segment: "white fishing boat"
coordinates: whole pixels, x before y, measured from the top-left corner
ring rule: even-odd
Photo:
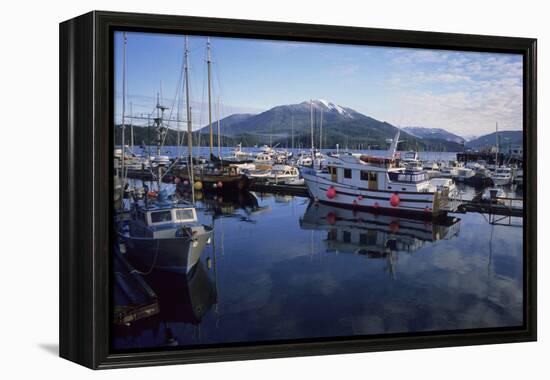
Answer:
[[[456,175],[452,178],[458,182],[464,182],[471,178],[475,176],[476,173],[473,169],[463,166],[459,167],[456,167],[455,170]]]
[[[431,183],[425,171],[419,170],[410,170],[399,166],[394,157],[399,135],[399,130],[386,157],[379,157],[356,154],[339,155],[339,157],[327,156],[327,170],[318,171],[304,167],[301,172],[312,198],[318,201],[343,207],[370,209],[404,214],[408,213],[432,217],[444,214],[449,210],[453,195],[448,188],[439,189]]]
[[[505,166],[500,166],[502,167],[497,167],[494,172],[493,174],[492,172],[491,178],[493,181],[495,185],[500,186],[507,185],[511,184],[514,178],[513,172],[512,168]]]
[[[249,163],[253,162],[255,158],[254,157],[253,155],[247,152],[242,151],[242,144],[238,144],[230,153],[224,156],[223,156],[222,160],[225,161],[232,163],[240,164]]]
[[[245,172],[248,177],[252,180],[277,184],[297,184],[298,179],[299,181],[300,174],[297,168],[289,165],[274,165],[269,169],[260,169],[248,171]]]

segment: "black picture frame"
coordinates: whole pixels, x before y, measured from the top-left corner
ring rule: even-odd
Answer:
[[[394,30],[179,16],[93,11],[60,24],[60,256],[60,356],[69,360],[94,369],[315,355],[438,347],[535,341],[537,336],[536,241],[537,199],[536,166],[537,82],[536,39]],[[525,173],[524,220],[524,325],[520,328],[476,330],[471,332],[410,334],[302,342],[273,343],[256,345],[229,345],[225,347],[115,354],[110,351],[109,331],[111,325],[110,302],[110,271],[112,174],[113,56],[112,34],[114,30],[125,30],[267,39],[456,50],[519,53],[523,55],[523,117]]]

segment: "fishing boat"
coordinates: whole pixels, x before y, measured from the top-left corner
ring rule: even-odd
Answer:
[[[492,172],[491,178],[493,181],[495,185],[500,186],[507,185],[511,184],[514,178],[514,174],[512,168],[511,168],[507,166],[500,166],[502,167],[497,167],[494,172],[493,174]]]
[[[242,151],[242,144],[238,144],[228,155],[223,156],[222,161],[227,163],[236,164],[245,164],[254,162],[254,157],[252,154]]]
[[[210,241],[213,229],[198,222],[196,211],[192,205],[172,202],[166,199],[163,190],[157,194],[158,200],[135,203],[129,215],[129,219],[122,225],[118,232],[123,247],[121,250],[132,265],[141,270],[150,271],[155,269],[179,272],[189,272],[198,261],[205,247]]]
[[[387,156],[380,157],[357,154],[341,154],[337,157],[333,156],[327,156],[327,170],[319,171],[308,168],[302,168],[301,172],[311,197],[317,201],[338,206],[359,209],[366,209],[428,217],[435,217],[445,214],[450,208],[452,204],[452,195],[449,188],[439,189],[431,183],[425,171],[419,170],[411,170],[399,166],[395,158],[395,153],[399,136],[399,130],[393,140]]]
[[[256,170],[248,172],[248,177],[253,180],[263,182],[278,184],[285,184],[296,183],[300,176],[300,174],[297,168],[289,165],[274,165],[268,170]]]
[[[238,165],[233,164],[226,166],[212,163],[194,167],[192,179],[196,182],[192,181],[189,168],[183,166],[173,170],[175,174],[181,182],[190,183],[201,183],[200,188],[206,192],[220,192],[243,191],[248,189],[250,185],[250,181],[248,177],[242,173]]]

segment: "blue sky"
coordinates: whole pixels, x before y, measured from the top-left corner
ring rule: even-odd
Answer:
[[[501,130],[520,130],[522,126],[522,55],[432,50],[254,40],[213,37],[211,41],[212,48],[213,98],[213,118],[216,119],[218,97],[222,117],[234,113],[247,112],[258,113],[278,105],[296,103],[311,99],[326,99],[345,107],[349,107],[369,116],[400,126],[419,126],[444,129],[463,136],[480,135],[493,132],[497,121]],[[163,103],[175,117],[178,111],[185,115],[184,103],[176,95],[182,69],[184,49],[184,37],[171,35],[127,32],[127,67],[126,114],[145,115],[154,108],[157,94],[162,91]],[[206,49],[206,37],[192,35],[189,39],[190,57],[190,79],[194,129],[207,124]],[[118,123],[121,118],[123,33],[115,33],[115,117]]]

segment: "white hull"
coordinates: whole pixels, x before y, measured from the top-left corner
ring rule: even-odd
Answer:
[[[510,177],[504,178],[493,177],[492,179],[495,185],[502,186],[511,184],[512,181]]]
[[[321,202],[347,207],[365,208],[369,208],[395,212],[429,214],[433,213],[435,196],[433,192],[399,192],[400,201],[397,206],[391,206],[390,199],[394,192],[390,190],[370,190],[354,186],[337,183],[316,175],[309,171],[304,170],[302,174],[312,198]],[[328,198],[327,191],[331,186],[335,188],[336,194],[333,198]]]

